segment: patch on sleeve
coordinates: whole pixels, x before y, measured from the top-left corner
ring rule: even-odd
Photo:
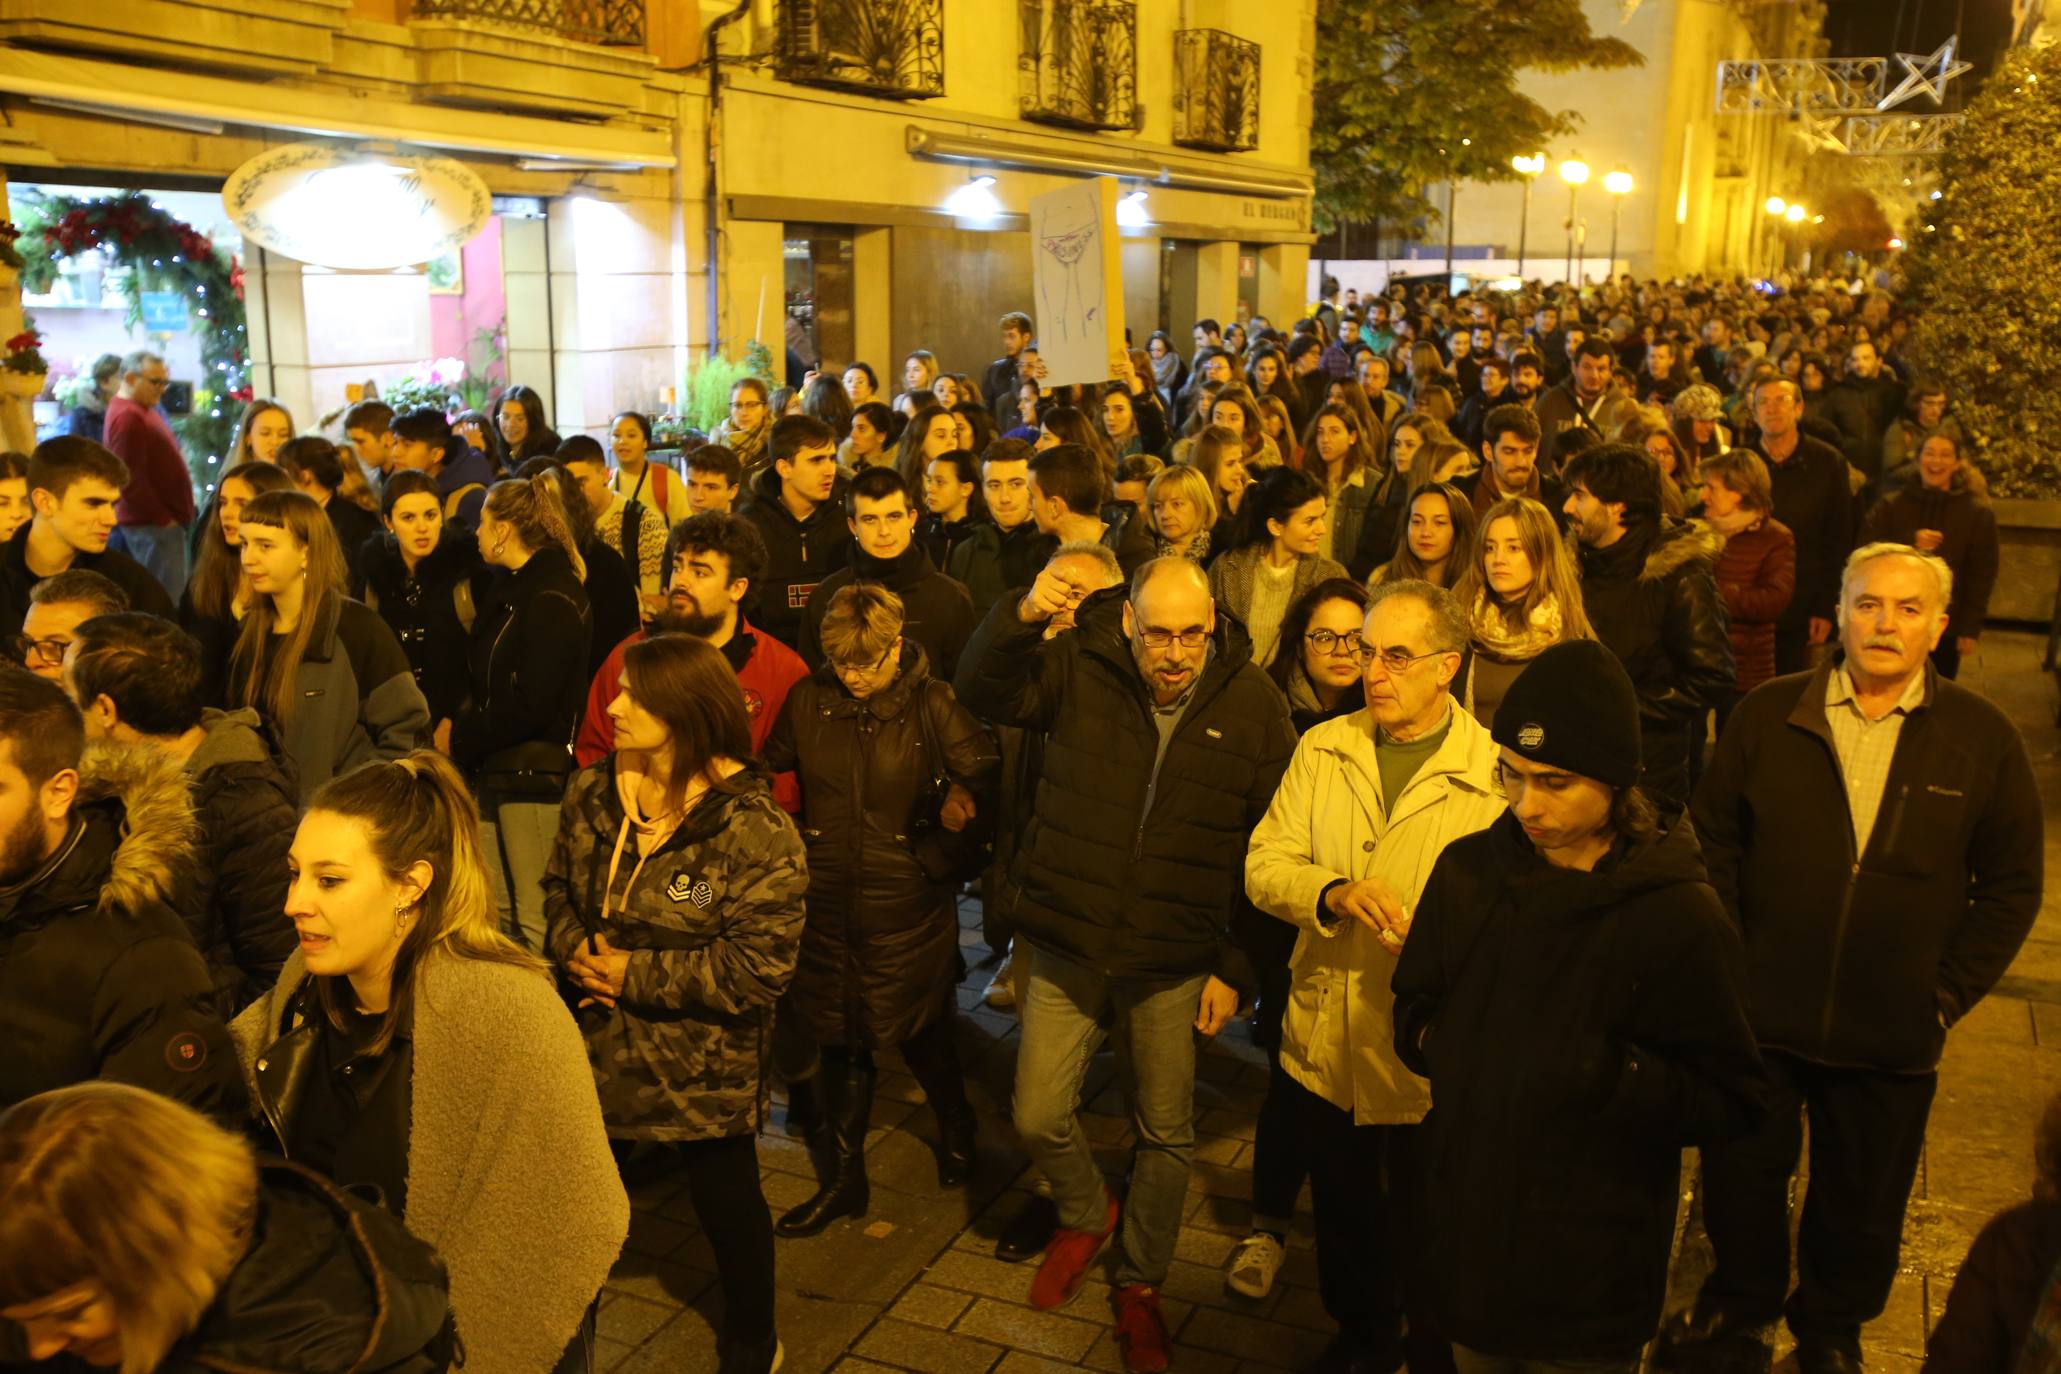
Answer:
[[[668,900],[675,902],[691,902],[697,909],[706,910],[713,901],[713,890],[706,880],[696,880],[690,873],[678,872],[670,880],[665,893]]]
[[[179,1073],[193,1073],[199,1071],[207,1062],[209,1055],[208,1046],[202,1037],[192,1032],[181,1032],[173,1036],[167,1043],[164,1054],[165,1060],[170,1069]]]

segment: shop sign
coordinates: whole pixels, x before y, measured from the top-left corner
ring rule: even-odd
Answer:
[[[297,261],[343,270],[375,270],[422,264],[457,250],[481,231],[493,211],[487,185],[471,169],[447,157],[385,154],[347,146],[295,143],[267,150],[240,166],[224,186],[222,202],[237,230],[245,238]]]
[[[145,332],[167,334],[188,332],[191,323],[189,302],[184,293],[175,291],[144,291],[139,294],[142,326]]]

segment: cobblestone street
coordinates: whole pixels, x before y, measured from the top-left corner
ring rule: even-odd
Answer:
[[[839,1222],[815,1239],[779,1242],[780,1326],[791,1374],[933,1371],[937,1374],[1025,1374],[1066,1369],[1119,1370],[1106,1284],[1090,1283],[1066,1309],[1040,1314],[1026,1302],[1033,1266],[995,1260],[994,1237],[1029,1189],[1027,1164],[1006,1121],[1015,1050],[1016,1018],[984,1007],[978,995],[990,972],[974,903],[961,912],[969,974],[960,990],[962,1052],[982,1118],[981,1169],[971,1190],[944,1194],[935,1187],[934,1122],[899,1060],[884,1059],[867,1159],[874,1200],[865,1220]],[[2004,984],[1951,1034],[1906,1230],[1902,1271],[1888,1311],[1866,1332],[1871,1371],[1914,1371],[1967,1244],[1990,1214],[2029,1195],[2032,1126],[2043,1099],[2061,1084],[2061,914],[2050,904]],[[1297,1369],[1323,1349],[1331,1328],[1318,1300],[1306,1205],[1278,1285],[1265,1301],[1246,1300],[1225,1290],[1222,1263],[1248,1227],[1248,1165],[1266,1069],[1238,1021],[1199,1057],[1197,1150],[1187,1217],[1163,1295],[1181,1374],[1259,1374]],[[632,1234],[600,1311],[604,1370],[686,1374],[715,1369],[712,1320],[721,1310],[711,1257],[680,1178],[666,1177],[634,1186]],[[2050,817],[2061,808],[2052,680],[2038,669],[2039,637],[1992,632],[1962,678],[1998,701],[2024,729]],[[814,1191],[803,1147],[779,1132],[776,1127],[759,1142],[767,1196],[776,1216]],[[1122,1171],[1128,1132],[1106,1052],[1095,1061],[1086,1126],[1110,1172]],[[1691,1205],[1674,1277],[1678,1302],[1687,1298],[1707,1262]]]

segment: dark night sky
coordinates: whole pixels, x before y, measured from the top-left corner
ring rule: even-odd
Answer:
[[[1890,56],[1898,52],[1930,53],[1960,26],[1959,56],[1975,64],[1975,69],[1949,85],[1949,109],[1966,100],[2008,45],[2010,38],[2010,0],[1827,0],[1826,32],[1832,56]],[[1901,78],[1902,67],[1892,66],[1892,80]]]

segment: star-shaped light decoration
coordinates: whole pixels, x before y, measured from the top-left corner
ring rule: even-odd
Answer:
[[[1922,91],[1936,102],[1943,102],[1946,83],[1971,69],[1972,63],[1955,59],[1957,36],[1947,38],[1930,56],[1902,53],[1895,55],[1907,73],[1902,81],[1878,102],[1878,110],[1887,110],[1903,103]]]
[[[1806,144],[1810,150],[1844,153],[1849,151],[1848,146],[1840,135],[1840,128],[1843,117],[1839,115],[1817,115],[1803,114],[1798,117],[1798,127],[1794,131]]]

